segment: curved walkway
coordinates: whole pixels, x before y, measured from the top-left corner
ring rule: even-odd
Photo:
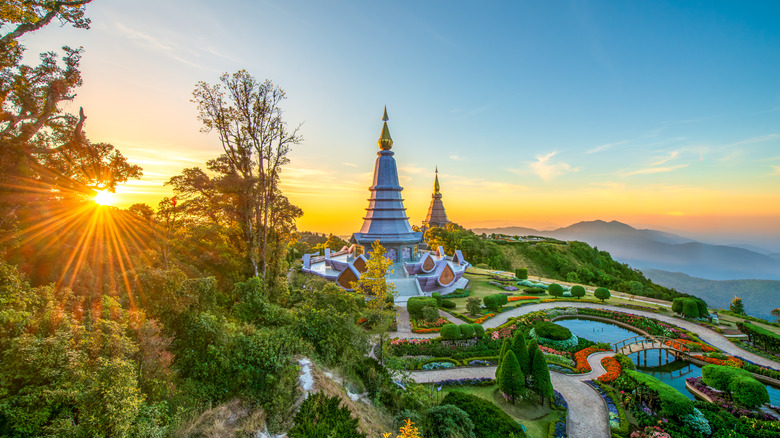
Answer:
[[[682,319],[645,311],[622,308],[618,306],[605,305],[590,303],[566,302],[543,303],[521,306],[501,313],[482,324],[485,329],[497,327],[506,322],[509,318],[537,311],[558,307],[599,308],[618,311],[647,317],[675,325],[695,333],[703,340],[731,355],[738,355],[763,366],[778,367],[779,363],[747,351],[740,349],[723,336],[709,329]]]
[[[550,374],[553,387],[563,395],[569,406],[567,421],[567,428],[568,436],[572,438],[610,438],[610,429],[608,421],[608,411],[599,394],[579,380],[588,380],[588,374],[580,376],[573,376],[552,372]],[[428,371],[414,371],[410,373],[411,378],[420,383],[427,383],[449,379],[472,378],[494,378],[496,367],[468,367]],[[592,374],[598,373],[595,370]],[[600,357],[596,362],[600,362]]]

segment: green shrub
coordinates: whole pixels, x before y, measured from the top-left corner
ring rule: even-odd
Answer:
[[[480,338],[484,336],[485,332],[485,331],[484,327],[480,324],[474,323],[475,324],[471,324],[475,331],[475,335]]]
[[[415,318],[422,318],[422,310],[425,306],[438,307],[437,303],[435,298],[427,297],[410,297],[407,302],[407,310],[410,315]]]
[[[440,293],[436,292],[435,292],[430,296],[436,300],[436,305],[437,307],[441,307],[442,305],[442,297]]]
[[[630,358],[623,354],[617,354],[613,356],[621,365],[621,370],[635,370],[636,368],[633,362]]]
[[[427,410],[424,417],[423,429],[426,437],[435,438],[449,438],[453,437],[472,438],[476,438],[473,431],[474,425],[465,411],[453,405],[442,404],[438,406],[434,406]]]
[[[700,298],[693,298],[696,302],[698,307],[699,317],[709,317],[710,315],[708,307],[705,301]]]
[[[728,387],[733,399],[747,407],[753,409],[760,407],[764,403],[769,402],[768,390],[764,384],[758,381],[754,377],[747,375],[739,375],[732,379]]]
[[[421,319],[428,322],[433,322],[437,321],[440,317],[439,313],[438,308],[431,306],[424,306],[421,311]]]
[[[674,299],[672,302],[672,310],[673,312],[678,314],[682,314],[682,312],[683,304],[686,299],[685,297],[679,297]]]
[[[459,327],[461,338],[473,338],[475,335],[475,331],[474,327],[470,324],[460,324]]]
[[[512,434],[517,438],[526,436],[522,430],[521,426],[495,404],[489,401],[473,395],[455,391],[448,393],[440,404],[446,404],[453,405],[465,411],[469,416],[474,425],[474,434],[480,438],[505,438]]]
[[[528,269],[526,268],[518,268],[516,269],[515,270],[515,275],[517,279],[522,280],[527,279],[528,277]]]
[[[294,417],[294,426],[286,433],[289,438],[303,438],[337,436],[347,438],[366,438],[366,435],[358,431],[358,419],[352,417],[349,408],[345,406],[340,406],[341,401],[337,396],[329,397],[320,391],[309,396],[303,403]]]
[[[685,317],[692,318],[698,318],[699,316],[698,306],[696,301],[692,299],[685,299],[683,302],[682,313]]]
[[[611,294],[609,290],[603,287],[598,287],[594,292],[594,297],[601,300],[603,304],[603,302],[611,297]]]
[[[586,293],[585,288],[579,285],[576,285],[571,288],[571,295],[577,298],[580,298],[586,295]]]
[[[529,288],[525,288],[524,287],[523,292],[528,294],[537,295],[545,294],[547,291],[544,289],[535,287],[531,287]]]
[[[752,376],[749,372],[733,367],[709,364],[702,368],[703,381],[706,385],[719,390],[728,391],[732,380],[739,376]]]
[[[550,295],[557,297],[561,297],[562,296],[564,291],[562,286],[556,283],[553,283],[548,286],[547,291]]]
[[[489,295],[483,298],[483,302],[487,308],[495,310],[499,309],[500,307],[508,302],[508,296],[501,294],[492,294],[494,295]]]
[[[460,288],[459,288],[447,295],[447,298],[452,298],[450,299],[457,298],[465,298],[469,296],[470,291]]]
[[[443,298],[441,307],[448,308],[446,309],[451,309],[456,307],[456,303],[453,301],[448,299],[444,299]]]
[[[461,335],[460,327],[458,325],[450,323],[451,324],[446,324],[440,329],[440,334],[443,339],[450,340],[455,340],[460,339]]]
[[[571,338],[571,331],[565,327],[546,321],[542,321],[534,324],[535,334],[538,336],[549,339],[562,341]]]

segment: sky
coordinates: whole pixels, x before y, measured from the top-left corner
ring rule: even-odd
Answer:
[[[122,208],[141,201],[154,206],[171,191],[164,183],[185,168],[201,166],[222,151],[215,135],[201,132],[192,92],[197,81],[216,83],[221,73],[245,69],[259,79],[269,78],[286,91],[285,118],[291,127],[299,126],[304,142],[293,150],[282,180],[285,194],[304,211],[298,229],[347,235],[361,228],[385,104],[410,223],[422,223],[430,201],[434,169],[437,165],[448,218],[467,227],[522,226],[550,229],[585,220],[618,220],[640,228],[660,229],[716,243],[751,243],[780,248],[780,49],[780,2],[689,1],[685,2],[541,1],[314,1],[96,0],[86,8],[92,24],[90,31],[52,25],[24,38],[30,63],[38,53],[65,45],[85,47],[81,66],[85,83],[66,110],[76,112],[82,105],[88,118],[84,129],[91,140],[110,142],[145,172],[143,178],[118,187],[116,204]]]

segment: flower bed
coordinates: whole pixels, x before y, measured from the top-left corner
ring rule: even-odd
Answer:
[[[727,366],[738,368],[743,368],[743,362],[735,357],[729,356],[724,360],[716,358],[699,355],[692,355],[691,357],[711,364]]]
[[[495,313],[489,313],[479,318],[470,321],[471,323],[475,323],[480,324],[495,316]]]
[[[555,354],[548,353],[542,352],[548,364],[553,364],[564,365],[568,367],[574,368],[576,364],[573,360],[567,357]]]
[[[621,365],[617,360],[612,357],[604,357],[601,361],[602,366],[604,366],[606,373],[598,377],[598,381],[604,383],[609,383],[615,380],[620,376],[621,370]]]
[[[673,341],[667,341],[663,343],[671,347],[680,349],[682,351],[691,351],[714,352],[718,350],[706,344],[690,340],[682,339],[676,339]]]
[[[726,410],[737,417],[746,416],[746,417],[769,421],[777,421],[776,417],[770,414],[765,413],[761,411],[754,411],[746,408],[734,402],[729,395],[725,392],[718,391],[704,384],[702,376],[701,377],[687,378],[686,382],[694,388],[711,399],[714,404]]]
[[[493,366],[497,364],[493,362],[486,360],[475,359],[468,362],[468,366]]]
[[[433,370],[442,369],[455,368],[456,366],[454,363],[450,362],[431,362],[422,365],[422,369],[425,370]]]
[[[597,382],[591,381],[586,381],[586,383],[595,389],[606,403],[609,414],[609,420],[610,428],[616,432],[619,436],[627,436],[629,424],[625,413],[621,406],[617,405],[613,399],[614,392],[611,390],[604,387]],[[612,394],[607,393],[608,390]]]
[[[564,356],[564,357],[571,358],[572,354],[570,352],[557,350],[546,346],[540,345],[539,344],[539,349],[544,353],[548,353],[548,354]]]
[[[588,356],[594,353],[604,351],[613,351],[609,349],[600,349],[589,347],[584,349],[577,352],[574,356],[576,363],[576,371],[579,373],[587,373],[592,370],[587,360]]]
[[[442,380],[442,381],[433,382],[432,385],[437,386],[488,386],[496,383],[495,379],[483,377],[484,378],[473,378],[451,379]]]
[[[596,316],[615,320],[639,329],[656,336],[664,336],[677,339],[688,340],[692,338],[684,331],[665,323],[657,321],[653,319],[628,313],[621,312],[603,309],[581,308],[578,314]]]
[[[539,300],[539,298],[534,296],[512,296],[514,297],[509,297],[508,300],[510,302],[525,300]]]
[[[661,428],[657,426],[647,426],[641,431],[636,431],[631,434],[629,438],[670,438],[672,437]]]

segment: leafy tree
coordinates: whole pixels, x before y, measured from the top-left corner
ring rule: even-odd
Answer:
[[[579,285],[576,285],[571,288],[571,293],[573,297],[577,297],[578,299],[586,295],[586,292],[583,286]]]
[[[294,424],[287,434],[290,438],[328,438],[336,436],[347,438],[365,438],[366,435],[358,431],[358,419],[353,418],[348,407],[340,406],[341,400],[335,396],[331,397],[319,392],[310,395],[302,404],[299,410],[293,418]]]
[[[598,287],[594,292],[594,297],[601,300],[603,305],[605,300],[609,299],[611,296],[611,294],[609,290],[603,287]]]
[[[504,394],[508,397],[511,402],[515,402],[522,398],[525,394],[525,377],[521,369],[514,352],[510,350],[506,352],[502,362],[501,373],[499,381],[499,387]]]
[[[467,299],[466,308],[469,314],[475,316],[481,314],[481,298],[477,297],[471,297]]]
[[[302,214],[300,210],[291,205],[279,191],[278,184],[283,167],[289,163],[288,155],[292,147],[302,141],[297,128],[290,131],[284,119],[281,104],[286,97],[285,92],[269,80],[260,82],[243,69],[231,75],[223,74],[215,86],[200,81],[193,92],[193,102],[197,104],[204,132],[216,131],[225,154],[208,163],[209,170],[219,175],[213,179],[198,168],[186,169],[184,175],[170,179],[175,192],[185,198],[184,207],[200,210],[218,198],[208,193],[222,194],[221,210],[229,212],[231,218],[241,229],[240,237],[254,276],[262,275],[267,279],[269,263],[268,250],[281,223],[289,223]]]
[[[736,314],[743,315],[745,314],[744,307],[741,298],[735,295],[730,304],[729,310],[734,313]]]
[[[425,414],[425,427],[426,437],[437,438],[476,438],[473,431],[474,425],[465,411],[453,405],[441,405],[430,408]]]
[[[563,287],[557,283],[553,283],[548,286],[547,291],[550,295],[557,297],[561,297],[563,294]]]
[[[553,397],[554,392],[550,377],[550,373],[547,364],[546,360],[543,354],[535,354],[533,358],[533,362],[531,378],[532,386],[533,390],[540,396],[540,404],[542,404],[545,398],[549,399]]]
[[[361,275],[360,280],[352,285],[355,292],[363,295],[369,300],[367,304],[368,317],[373,333],[379,335],[381,352],[385,337],[390,328],[395,311],[393,307],[387,305],[387,299],[395,299],[395,285],[386,281],[386,276],[393,262],[384,256],[385,250],[378,240],[372,244],[372,252],[366,263],[366,271]]]
[[[517,360],[519,364],[524,375],[530,375],[531,365],[530,359],[529,357],[525,338],[520,330],[516,330],[514,336],[512,343],[512,351],[514,351]]]

